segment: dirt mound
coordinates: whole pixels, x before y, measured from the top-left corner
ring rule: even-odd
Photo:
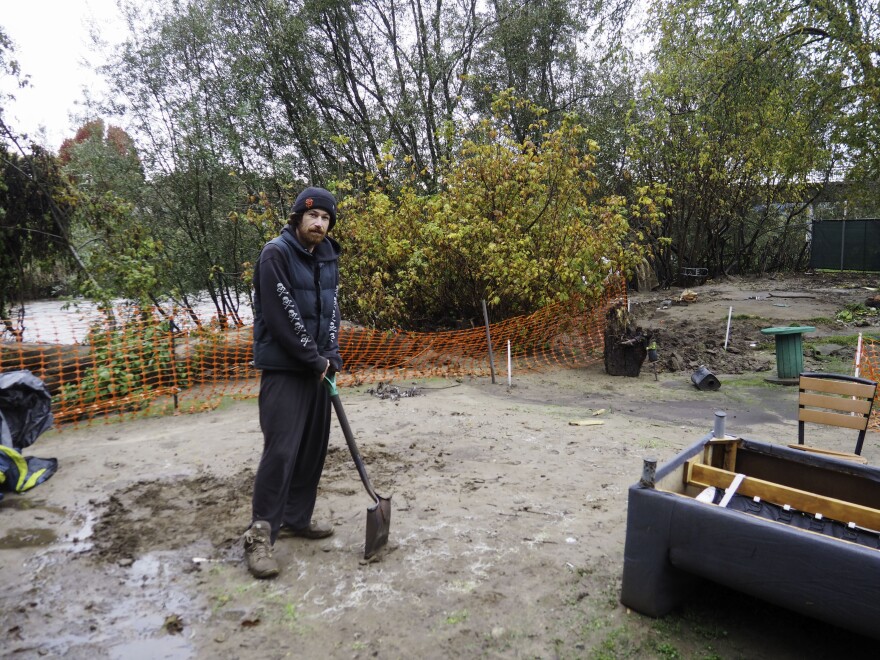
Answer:
[[[656,366],[658,373],[692,371],[704,365],[714,372],[732,374],[761,373],[775,368],[774,337],[760,333],[762,329],[778,326],[801,325],[815,328],[804,340],[814,340],[823,336],[850,335],[860,332],[880,335],[880,313],[864,306],[865,300],[878,285],[877,277],[850,273],[805,275],[785,278],[732,278],[689,288],[679,288],[632,294],[630,300],[633,317],[656,341],[660,358]],[[822,365],[807,353],[804,368],[817,368]],[[844,347],[837,354],[844,359],[852,359],[855,349]]]

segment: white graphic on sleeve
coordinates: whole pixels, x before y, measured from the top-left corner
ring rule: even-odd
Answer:
[[[338,304],[337,300],[338,296],[338,288],[336,293],[334,294],[333,309],[331,320],[329,326],[329,332],[331,344],[336,342],[338,329],[337,326],[336,311],[338,308]]]
[[[302,346],[306,347],[312,339],[308,333],[303,323],[293,298],[282,283],[278,282],[276,285],[276,292],[282,303],[282,307],[286,310],[288,318]]]

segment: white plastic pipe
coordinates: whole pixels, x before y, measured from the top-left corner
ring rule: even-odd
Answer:
[[[731,320],[732,316],[732,305],[729,309],[729,313],[727,323],[726,335],[725,337],[724,348],[725,352],[727,350],[730,331]]]
[[[862,348],[862,343],[863,339],[862,337],[862,333],[859,333],[858,336],[857,349],[855,359],[855,369],[854,376],[859,378],[860,372],[860,364]]]
[[[507,342],[507,360],[508,382],[508,387],[512,387],[512,372],[511,349],[511,344],[509,339]]]

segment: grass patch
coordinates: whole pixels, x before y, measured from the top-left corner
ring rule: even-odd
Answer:
[[[212,611],[215,613],[226,606],[232,600],[232,596],[228,594],[221,594],[213,597]]]
[[[827,356],[822,358],[814,358],[821,363],[821,368],[813,369],[813,371],[818,371],[830,373],[847,374],[852,374],[854,367],[853,359],[848,359],[837,356]]]
[[[625,658],[631,658],[644,657],[640,645],[632,636],[624,626],[613,629],[593,650],[589,656],[592,660],[617,660]]]
[[[838,344],[842,346],[856,348],[858,343],[858,333],[854,334],[842,335],[831,335],[818,338],[812,338],[804,342],[805,348],[812,348],[817,345],[828,344]],[[880,340],[880,335],[871,333],[861,333],[863,337],[876,340]]]
[[[291,603],[286,603],[284,607],[284,617],[288,622],[292,624],[296,623],[299,619],[299,613],[295,604]]]
[[[451,613],[446,617],[445,622],[449,625],[456,625],[465,622],[468,618],[469,614],[467,609]]]
[[[657,644],[656,649],[655,649],[659,657],[668,660],[677,660],[682,657],[677,648],[668,642],[662,642]]]

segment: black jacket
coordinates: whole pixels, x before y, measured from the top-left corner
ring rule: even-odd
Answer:
[[[329,236],[319,243],[311,253],[300,245],[289,225],[282,230],[281,235],[266,244],[260,254],[254,273],[254,364],[259,369],[322,372],[329,359],[331,374],[343,368],[339,352],[338,337],[341,319],[338,303],[338,258],[341,251],[338,243]]]

